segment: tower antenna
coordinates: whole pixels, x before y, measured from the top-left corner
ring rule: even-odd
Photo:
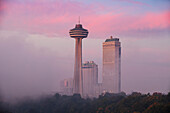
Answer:
[[[79,19],[78,23],[80,24],[80,17],[79,15]]]

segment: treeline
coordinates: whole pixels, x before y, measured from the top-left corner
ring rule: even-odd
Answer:
[[[153,95],[147,94],[143,94],[135,92],[130,95],[126,95],[125,93],[113,94],[107,93],[104,95],[99,96],[99,98],[91,99],[82,99],[80,95],[76,94],[72,96],[68,96],[64,95],[62,96],[58,94],[56,94],[53,96],[44,97],[40,99],[34,100],[29,99],[16,104],[17,105],[9,105],[4,108],[4,109],[8,109],[8,111],[4,110],[3,112],[0,109],[0,113],[164,113],[170,113],[170,94],[169,92],[166,96],[160,93],[154,93]]]

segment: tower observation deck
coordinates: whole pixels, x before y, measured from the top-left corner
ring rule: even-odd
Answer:
[[[83,28],[81,24],[76,24],[75,28],[71,29],[69,33],[70,33],[70,37],[73,38],[86,38],[88,34],[88,30],[84,29]]]

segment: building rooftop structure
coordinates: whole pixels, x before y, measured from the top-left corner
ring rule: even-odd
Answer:
[[[119,41],[119,38],[114,38],[111,36],[110,35],[110,39],[106,39],[105,42],[115,41]]]
[[[86,61],[82,66],[82,68],[91,68],[95,65],[97,65],[93,62],[95,61]]]

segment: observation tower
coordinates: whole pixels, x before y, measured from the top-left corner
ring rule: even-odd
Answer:
[[[82,97],[83,93],[83,85],[82,81],[83,83],[82,72],[82,39],[87,37],[88,33],[88,30],[84,29],[80,23],[79,21],[79,24],[76,24],[75,28],[71,29],[69,32],[71,38],[75,38],[75,58],[74,71],[73,88],[73,93],[76,94],[80,94]]]

